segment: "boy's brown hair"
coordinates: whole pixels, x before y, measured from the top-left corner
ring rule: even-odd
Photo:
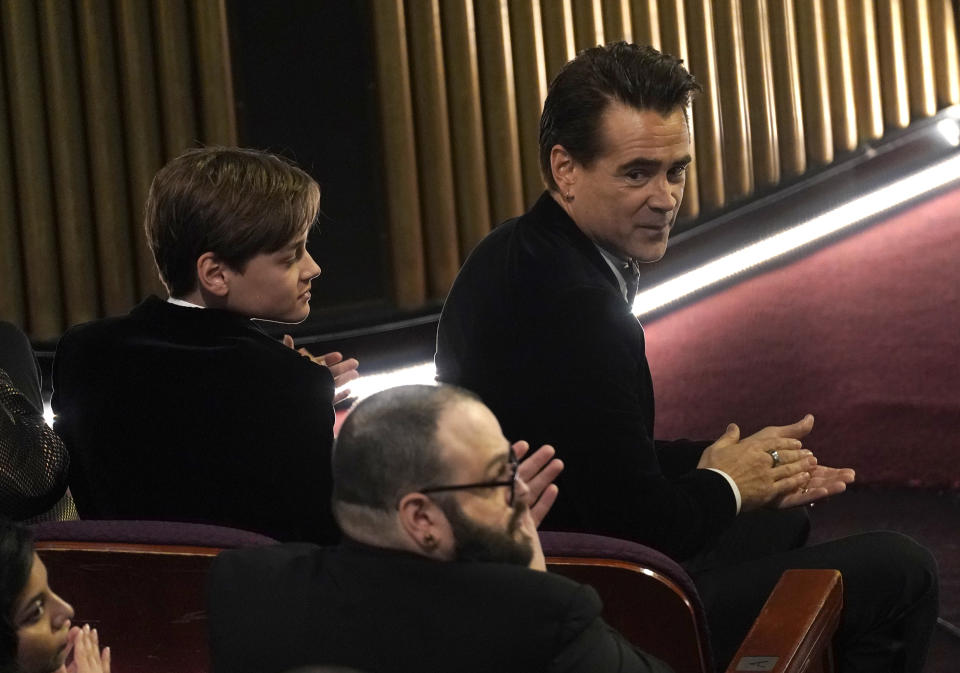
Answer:
[[[210,147],[192,149],[172,160],[155,175],[148,194],[144,224],[147,238],[162,280],[171,296],[180,297],[192,291],[197,284],[196,261],[204,252],[212,252],[235,271],[243,272],[247,262],[257,254],[275,252],[290,244],[314,223],[319,209],[320,189],[316,182],[304,171],[283,158],[262,151],[240,148]]]

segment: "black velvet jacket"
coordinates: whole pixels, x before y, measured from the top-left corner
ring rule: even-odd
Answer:
[[[252,321],[227,311],[180,307],[151,296],[127,315],[75,326],[61,338],[53,367],[55,426],[71,455],[70,485],[81,517],[201,521],[252,530],[286,540],[332,541],[339,538],[330,510],[333,382],[330,373],[265,334]]]
[[[214,562],[208,581],[208,610],[211,633],[210,643],[214,673],[281,673],[307,664],[345,666],[369,673],[670,673],[667,665],[636,650],[600,619],[601,601],[592,588],[552,574],[499,563],[443,562],[408,553],[370,547],[349,541],[338,547],[323,549],[311,545],[297,544],[222,552]]]
[[[654,442],[654,392],[645,355],[643,329],[625,302],[616,279],[601,253],[546,192],[526,215],[501,224],[482,241],[465,262],[444,305],[438,332],[436,361],[439,379],[476,391],[498,417],[509,440],[526,439],[534,449],[545,442],[553,445],[567,466],[558,481],[560,496],[543,527],[600,533],[637,540],[681,560],[694,555],[736,518],[735,499],[726,480],[715,472],[695,469],[706,442]]]

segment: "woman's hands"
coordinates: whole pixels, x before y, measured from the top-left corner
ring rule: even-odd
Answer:
[[[100,650],[97,629],[91,629],[88,624],[81,627],[75,626],[70,629],[68,637],[66,661],[55,673],[110,673],[111,654],[109,646]]]

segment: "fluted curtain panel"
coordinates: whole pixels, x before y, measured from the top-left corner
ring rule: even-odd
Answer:
[[[77,322],[126,312],[138,299],[161,288],[142,228],[144,200],[153,174],[168,159],[199,143],[236,144],[236,136],[224,0],[0,0],[0,281],[0,318],[19,324],[36,340],[52,339]]]
[[[411,308],[444,297],[463,259],[493,224],[522,212],[543,189],[537,159],[538,118],[550,78],[581,49],[621,39],[649,44],[683,59],[705,89],[693,107],[692,130],[696,153],[678,228],[682,229],[724,208],[831,163],[869,141],[960,102],[955,0],[369,0],[376,29],[384,154],[395,299],[398,305]]]

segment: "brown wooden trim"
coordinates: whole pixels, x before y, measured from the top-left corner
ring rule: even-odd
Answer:
[[[677,583],[667,576],[654,570],[633,562],[616,559],[592,557],[557,556],[546,556],[546,566],[584,566],[619,569],[647,576],[667,586],[677,595],[677,599],[685,605],[690,612],[691,618],[695,620],[695,614],[693,606],[686,593]]]
[[[785,571],[772,592],[727,670],[730,673],[739,670],[738,663],[743,656],[777,656],[777,661],[770,673],[795,673],[832,670],[832,637],[839,623],[843,602],[842,580],[837,570],[804,569]]]
[[[40,552],[75,551],[164,555],[193,556],[215,556],[221,552],[223,548],[169,544],[152,544],[88,541],[70,541],[40,540],[34,542],[34,548]]]

